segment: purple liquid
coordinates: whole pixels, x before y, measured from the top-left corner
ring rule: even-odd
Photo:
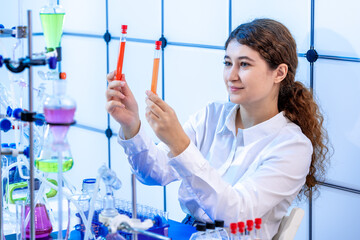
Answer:
[[[73,122],[74,118],[75,108],[60,108],[52,109],[44,108],[44,112],[46,121],[50,123],[69,123]],[[63,142],[66,136],[69,127],[67,126],[51,126],[51,130],[53,134],[55,142]]]
[[[49,218],[47,210],[44,204],[36,204],[35,209],[35,234],[36,238],[43,238],[49,236],[53,229],[52,230],[52,225]],[[31,234],[30,233],[30,221],[26,227],[26,237],[29,238]],[[30,205],[26,205],[25,208],[25,215],[26,217],[30,210]]]

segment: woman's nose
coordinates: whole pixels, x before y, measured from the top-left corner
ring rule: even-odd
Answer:
[[[228,76],[228,80],[231,81],[235,81],[240,79],[238,70],[235,66],[233,67],[230,69],[229,68]]]

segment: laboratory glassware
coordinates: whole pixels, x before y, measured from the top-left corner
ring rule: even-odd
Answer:
[[[214,223],[215,223],[215,227],[219,234],[222,240],[228,240],[229,238],[229,237],[226,230],[224,228],[224,221],[222,220],[215,220]]]
[[[203,240],[207,239],[206,226],[205,224],[200,223],[196,225],[196,228],[197,232],[193,233],[190,238],[190,240]]]
[[[221,239],[220,235],[219,234],[217,230],[216,232],[215,225],[216,224],[209,222],[206,223],[206,228],[207,230],[206,231],[209,238],[210,239]]]
[[[117,64],[117,66],[116,71],[117,69],[116,76],[116,80],[121,80],[122,76],[123,61],[124,57],[125,47],[127,32],[127,25],[122,25],[121,28],[122,33],[120,41],[120,46],[118,59]]]
[[[238,229],[238,224],[236,223],[230,223],[230,240],[239,240]]]
[[[261,235],[261,227],[262,219],[260,218],[255,218],[255,236],[254,240],[261,240],[262,236]]]
[[[54,51],[59,47],[60,47],[60,43],[63,31],[63,27],[65,12],[61,5],[57,5],[57,0],[49,0],[47,5],[43,7],[40,11],[40,17],[45,38],[47,51],[49,52]]]
[[[41,192],[43,191],[39,191],[41,182],[37,179],[35,179],[35,192],[34,190],[35,195],[38,200],[35,204],[35,234],[36,238],[41,238],[49,236],[53,229],[52,226],[45,203],[45,196],[40,196],[44,194]],[[29,214],[30,209],[30,205],[28,201],[25,207],[25,216]],[[26,227],[26,237],[30,237],[30,224],[29,221]],[[39,197],[38,195],[39,193],[40,195]]]
[[[161,51],[160,51],[162,43],[161,41],[156,41],[155,44],[155,49],[154,58],[153,67],[152,80],[151,87],[151,91],[156,94],[157,89],[158,75],[160,59]]]
[[[239,239],[243,240],[245,237],[245,223],[241,221],[237,223],[238,225],[239,235]]]
[[[247,235],[245,239],[249,239],[249,240],[253,239],[253,230],[254,224],[253,220],[247,220],[246,223],[247,227],[246,228],[246,235]]]
[[[120,214],[118,212],[115,206],[115,200],[113,196],[113,189],[117,190],[120,189],[122,184],[120,180],[116,177],[116,173],[104,165],[98,170],[98,172],[105,184],[106,188],[106,194],[103,200],[103,209],[99,215],[99,222],[106,224],[110,219]]]

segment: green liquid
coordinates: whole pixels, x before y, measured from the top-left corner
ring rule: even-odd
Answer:
[[[56,157],[49,159],[37,159],[35,160],[35,164],[36,168],[43,172],[47,172],[56,173],[58,172],[58,159],[57,157],[55,158]],[[68,157],[64,157],[66,158],[63,158],[63,172],[69,171],[72,168],[73,164],[73,159]]]
[[[40,13],[40,16],[42,24],[44,34],[47,48],[48,52],[54,50],[58,47],[60,47],[60,42],[63,30],[63,24],[65,13],[58,13],[60,14],[55,13],[49,14],[51,13]]]

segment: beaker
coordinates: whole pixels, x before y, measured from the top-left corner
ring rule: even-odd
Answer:
[[[60,43],[63,31],[63,27],[65,12],[61,5],[57,5],[57,0],[49,0],[47,5],[43,7],[40,11],[40,16],[46,43],[47,52],[55,51],[59,46],[60,48]]]

